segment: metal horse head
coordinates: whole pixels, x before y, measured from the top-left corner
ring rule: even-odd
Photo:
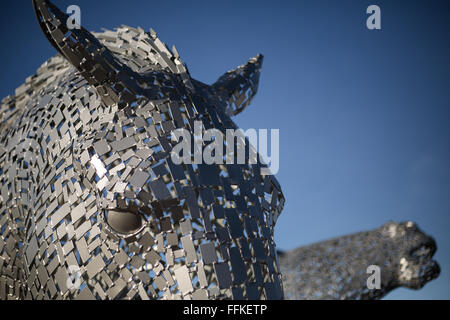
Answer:
[[[170,134],[179,127],[194,132],[194,122],[201,122],[203,129],[214,128],[222,131],[237,127],[230,118],[245,108],[256,93],[262,61],[260,54],[244,65],[226,73],[210,86],[193,79],[174,48],[170,50],[160,41],[153,29],[148,33],[139,28],[124,27],[94,35],[82,28],[68,30],[66,22],[69,17],[47,0],[33,0],[36,16],[45,36],[60,54],[48,61],[11,97],[4,98],[5,112],[1,119],[0,159],[4,166],[0,173],[2,274],[16,281],[8,282],[0,297],[13,296],[25,298],[72,298],[213,299],[218,298],[279,299],[283,297],[280,274],[273,236],[274,226],[283,206],[284,199],[275,177],[260,172],[266,166],[262,163],[228,164],[174,164],[170,156],[174,143]],[[78,283],[71,281],[76,272]]]

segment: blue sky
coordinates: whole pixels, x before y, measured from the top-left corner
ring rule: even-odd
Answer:
[[[81,7],[81,22],[87,29],[96,31],[121,25],[140,26],[147,30],[152,27],[168,46],[175,45],[194,78],[211,84],[223,73],[261,52],[265,56],[259,91],[249,108],[235,119],[242,128],[280,128],[280,169],[277,175],[286,196],[286,205],[275,230],[277,244],[280,249],[288,249],[336,236],[377,227],[389,220],[414,220],[427,233],[435,237],[439,248],[435,256],[442,268],[441,276],[418,291],[399,289],[387,296],[393,299],[450,299],[450,132],[449,128],[450,78],[450,40],[450,3],[443,1],[327,1],[323,0],[285,1],[196,1],[98,1],[54,0],[61,9],[75,3]],[[36,22],[30,0],[3,3],[0,18],[2,49],[0,53],[0,97],[10,94],[48,58],[56,53],[42,34]],[[366,9],[372,3],[381,7],[382,30],[366,29]]]

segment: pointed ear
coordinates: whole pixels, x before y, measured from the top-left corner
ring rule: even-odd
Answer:
[[[34,9],[40,26],[46,37],[56,50],[72,64],[83,76],[89,83],[95,87],[103,102],[108,106],[115,104],[124,107],[133,103],[139,90],[139,86],[136,85],[136,79],[141,78],[127,66],[119,62],[109,50],[98,41],[96,37],[82,27],[70,29],[67,26],[67,20],[69,17],[49,1],[45,0],[33,0]]]
[[[227,113],[231,115],[235,115],[241,112],[251,101],[257,92],[259,81],[260,73],[262,65],[263,57],[260,53],[258,55],[250,59],[247,63],[227,72],[218,79],[212,86],[224,95],[228,100]]]

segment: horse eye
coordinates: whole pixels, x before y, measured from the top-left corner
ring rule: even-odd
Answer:
[[[129,234],[133,233],[137,231],[141,228],[143,224],[142,219],[139,215],[126,211],[108,210],[106,220],[109,226],[115,231],[122,234]]]

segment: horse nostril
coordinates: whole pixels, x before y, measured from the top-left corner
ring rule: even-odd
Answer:
[[[430,248],[425,244],[415,248],[411,251],[411,255],[412,257],[421,258],[425,258],[429,256],[430,256]]]
[[[412,249],[410,253],[412,257],[420,258],[429,259],[435,254],[437,246],[433,238],[428,238],[424,243],[417,247],[413,249]]]
[[[134,233],[138,231],[142,228],[143,224],[142,218],[138,215],[127,211],[112,210],[108,210],[106,215],[106,221],[111,228],[115,231],[122,234],[130,234]]]

